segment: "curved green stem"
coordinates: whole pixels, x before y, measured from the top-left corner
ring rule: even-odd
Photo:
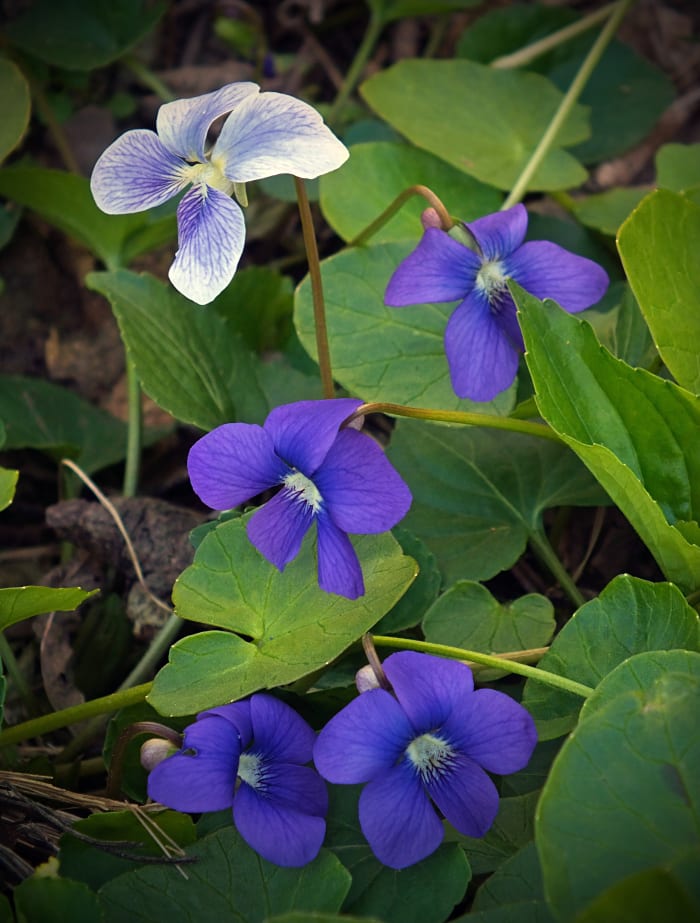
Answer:
[[[385,402],[372,402],[361,405],[343,424],[347,425],[353,420],[370,413],[383,413],[387,415],[488,428],[510,431],[545,439],[559,443],[563,443],[561,439],[548,425],[509,417],[462,411],[448,411],[436,409],[420,408]]]
[[[365,33],[341,87],[328,114],[327,121],[332,125],[337,121],[341,112],[360,79],[363,71],[375,47],[385,22],[378,16],[372,13]]]
[[[128,397],[128,414],[127,447],[123,486],[123,493],[125,497],[134,497],[137,491],[141,458],[141,452],[143,421],[140,384],[134,364],[127,354],[126,361]]]
[[[556,579],[562,589],[576,608],[580,608],[586,601],[573,580],[564,567],[545,534],[541,532],[534,532],[529,537],[529,542],[534,552],[545,565]]]
[[[526,677],[587,699],[594,692],[592,688],[553,673],[519,662],[473,651],[454,647],[406,638],[372,635],[372,640],[376,646],[403,650],[411,650],[463,661],[469,661]]]
[[[393,201],[374,221],[348,242],[348,246],[359,246],[365,243],[391,219],[409,199],[416,195],[422,196],[436,211],[440,218],[442,229],[448,232],[455,223],[442,202],[434,192],[424,185],[416,184],[402,191]]]
[[[317,353],[324,398],[333,398],[335,393],[330,356],[319,255],[309,202],[303,178],[294,177],[303,235],[308,262],[312,293]]]
[[[526,192],[529,184],[549,152],[556,137],[577,100],[585,85],[618,27],[623,17],[634,0],[621,0],[615,7],[610,17],[593,44],[542,137],[502,206],[502,210],[512,207],[522,199]]]
[[[131,70],[134,75],[144,86],[152,91],[164,102],[168,102],[172,101],[176,98],[168,86],[137,58],[133,55],[126,55],[120,61]]]
[[[118,692],[30,720],[6,729],[0,733],[0,747],[32,738],[38,737],[55,730],[78,723],[89,718],[114,712],[126,706],[144,701],[152,686],[151,682]]]

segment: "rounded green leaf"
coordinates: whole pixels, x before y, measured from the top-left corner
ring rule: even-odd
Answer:
[[[589,227],[611,236],[615,235],[622,224],[632,211],[641,201],[648,192],[647,188],[626,187],[610,189],[603,192],[576,199],[573,206],[574,213],[581,223]]]
[[[99,590],[84,590],[80,587],[70,588],[56,588],[40,586],[25,586],[0,589],[0,631],[18,622],[36,615],[56,611],[72,611],[89,598],[95,595]]]
[[[581,720],[556,759],[538,807],[536,837],[547,898],[559,920],[571,920],[605,890],[630,875],[660,866],[674,865],[682,883],[697,900],[700,889],[696,866],[682,861],[692,851],[699,855],[697,818],[700,811],[700,731],[697,720],[700,697],[700,654],[681,651],[641,653],[626,660],[603,681],[582,710]]]
[[[0,98],[2,102],[2,117],[0,121],[0,162],[19,144],[28,126],[31,107],[31,101],[29,87],[23,75],[14,63],[4,58],[0,58]]]
[[[106,0],[36,0],[8,25],[6,32],[10,40],[24,51],[50,64],[66,69],[89,70],[103,66],[118,58],[151,30],[165,10],[166,4],[159,0],[121,0],[117,3]]]
[[[393,309],[384,305],[384,293],[392,273],[414,244],[396,242],[343,251],[323,261],[322,274],[330,348],[334,378],[350,392],[367,401],[383,401],[446,409],[479,410],[486,413],[507,413],[514,403],[514,388],[508,389],[491,402],[478,404],[457,398],[452,389],[443,341],[445,327],[455,305],[420,305]],[[311,287],[308,275],[297,289],[295,299],[295,325],[304,348],[315,358],[316,348]]]
[[[102,923],[103,919],[99,900],[96,894],[82,882],[56,877],[33,876],[20,883],[13,893],[13,897],[18,919],[24,923],[49,923],[49,921],[69,920],[73,923]]]
[[[442,581],[435,557],[425,544],[417,537],[400,526],[391,531],[406,554],[413,558],[418,566],[418,576],[407,591],[373,629],[375,634],[392,634],[417,625],[426,610],[437,597]]]
[[[361,87],[361,94],[376,112],[417,146],[430,152],[480,180],[503,190],[510,189],[530,158],[563,97],[550,81],[536,74],[510,70],[497,70],[466,60],[404,60],[368,79]],[[563,147],[584,140],[589,132],[585,109],[575,106],[529,185],[529,189],[548,190],[571,188],[579,185],[586,179],[586,170]]]
[[[8,469],[0,466],[0,511],[6,509],[11,503],[14,497],[17,482],[19,475],[19,471],[14,469]]]
[[[158,673],[148,701],[163,714],[191,714],[205,708],[235,700],[259,690],[287,684],[323,666],[343,652],[388,611],[412,583],[417,570],[414,560],[403,555],[400,547],[390,533],[353,538],[362,565],[366,588],[365,595],[354,601],[324,592],[318,587],[314,543],[309,534],[298,557],[281,573],[258,553],[246,536],[244,518],[225,522],[209,533],[198,547],[193,564],[180,575],[172,592],[177,613],[183,618],[223,628],[226,632],[203,632],[182,639],[171,648],[169,664]]]
[[[700,143],[688,144],[671,143],[662,146],[657,152],[655,160],[658,185],[676,192],[697,190],[700,185]]]
[[[411,488],[414,503],[402,524],[425,542],[435,556],[447,586],[460,579],[485,580],[512,566],[524,550],[527,542],[541,531],[543,510],[558,505],[596,505],[606,499],[582,466],[564,446],[521,434],[462,426],[451,426],[401,419],[397,424],[387,453]]]
[[[502,198],[499,193],[429,153],[405,144],[390,142],[371,142],[351,146],[349,159],[342,168],[321,177],[321,206],[325,219],[345,241],[351,240],[375,220],[402,192],[417,184],[426,186],[442,200],[449,212],[464,221],[470,221],[498,210]],[[414,195],[371,239],[373,243],[391,240],[417,239],[421,232],[420,215],[429,204],[421,195]]]
[[[552,302],[541,302],[511,282],[510,287],[519,309],[519,319],[526,346],[526,359],[536,391],[538,408],[542,416],[583,461],[633,525],[667,577],[688,593],[700,587],[700,535],[697,524],[700,515],[700,399],[679,387],[641,369],[632,369],[601,347],[588,323],[568,314]]]
[[[555,638],[538,665],[544,670],[575,679],[585,685],[596,687],[606,675],[632,654],[655,650],[683,649],[700,651],[700,618],[675,585],[668,583],[653,583],[627,575],[620,575],[613,580],[598,597],[583,605]],[[532,680],[527,680],[522,701],[537,722],[540,739],[549,739],[565,733],[575,725],[582,703],[580,698]]]
[[[700,394],[700,258],[700,207],[681,195],[660,189],[647,196],[620,228],[618,239],[619,252],[630,283],[663,360],[680,385]]]
[[[171,865],[148,866],[122,875],[106,883],[98,892],[106,923],[122,923],[127,920],[137,923],[152,923],[163,920],[176,920],[180,923],[221,923],[226,920],[241,923],[260,923],[268,917],[288,910],[338,912],[350,885],[350,875],[330,851],[323,849],[314,861],[302,868],[284,868],[271,864],[256,854],[240,837],[233,826],[227,826],[203,838],[185,851],[198,860],[183,866],[186,877]]]

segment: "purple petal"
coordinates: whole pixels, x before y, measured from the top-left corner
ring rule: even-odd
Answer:
[[[314,747],[314,762],[319,772],[331,782],[341,784],[353,784],[367,781],[393,767],[414,735],[414,731],[401,707],[394,697],[382,689],[374,689],[361,694],[333,717],[321,731]]]
[[[489,772],[507,774],[521,770],[527,765],[537,742],[537,733],[533,719],[524,707],[504,693],[488,689],[481,689],[463,700],[460,708],[455,710],[443,729],[445,734],[456,748]]]
[[[281,762],[303,764],[311,761],[316,735],[312,728],[289,706],[272,696],[260,693],[252,696],[250,702],[250,711],[252,721],[255,751],[269,759]]]
[[[233,725],[240,739],[241,750],[246,749],[251,742],[253,734],[250,713],[250,699],[244,700],[210,709],[196,715],[198,721],[206,717],[214,715],[224,718]]]
[[[291,491],[283,489],[255,512],[247,524],[247,534],[250,541],[264,557],[282,571],[289,562],[294,559],[300,550],[303,539],[313,520],[313,513],[311,507],[298,499],[298,495]]]
[[[280,93],[267,92],[247,99],[233,111],[226,121],[212,153],[212,158],[224,158],[223,173],[234,182],[246,182],[286,173],[305,178],[313,178],[334,170],[341,166],[349,156],[348,150],[324,123],[319,113],[310,106],[292,97]]]
[[[118,138],[105,150],[96,163],[92,173],[90,183],[92,194],[98,207],[107,214],[122,214],[142,211],[163,204],[188,185],[189,181],[183,173],[187,168],[185,164],[166,149],[153,131],[141,129],[126,132]]]
[[[302,866],[313,860],[318,853],[325,837],[325,822],[323,818],[268,801],[261,797],[247,784],[242,784],[236,795],[234,805],[234,821],[238,830],[247,843],[264,858],[277,865],[288,867]]]
[[[233,423],[219,426],[198,440],[191,448],[188,457],[188,472],[194,491],[205,504],[216,510],[225,510],[233,508],[281,482],[289,470],[275,453],[270,436],[259,426],[253,424]]]
[[[272,438],[277,454],[289,464],[310,478],[322,462],[336,438],[341,424],[363,402],[356,399],[330,399],[332,400],[302,401],[277,407],[269,415],[264,424],[264,429]]]
[[[530,241],[522,246],[505,261],[506,273],[527,291],[539,299],[549,298],[554,300],[568,312],[573,313],[586,309],[600,300],[608,289],[609,279],[605,270],[592,260],[576,255],[557,245],[546,241]]]
[[[179,248],[169,272],[170,281],[179,292],[198,304],[208,304],[225,288],[234,276],[243,248],[245,237],[245,225],[241,209],[229,196],[214,188],[199,184],[188,191],[179,204],[177,212]]]
[[[516,377],[519,359],[518,351],[504,331],[485,298],[473,292],[452,314],[445,330],[445,347],[453,389],[459,397],[481,402],[489,401],[512,384]]]
[[[448,770],[434,775],[427,783],[428,792],[445,817],[460,833],[472,837],[481,837],[486,833],[493,823],[498,812],[499,797],[494,783],[480,767],[467,758],[460,756],[453,763]]]
[[[394,527],[408,512],[412,498],[407,486],[388,460],[382,448],[368,435],[346,428],[340,432],[314,476],[314,482],[323,497],[324,505],[336,525],[345,532],[367,534],[384,532]]]
[[[521,203],[509,209],[486,216],[468,224],[467,227],[476,239],[486,260],[499,260],[509,255],[522,244],[527,230],[528,220],[527,210]]]
[[[383,663],[384,670],[403,709],[417,732],[423,733],[442,726],[454,710],[463,708],[473,694],[473,677],[470,669],[460,662],[411,651],[391,654]]]
[[[194,749],[196,755],[186,755],[183,751],[169,757],[153,769],[148,778],[148,793],[150,798],[173,809],[185,812],[201,812],[222,810],[232,805],[233,801],[240,749],[239,739],[235,730],[227,720],[215,715],[198,721],[185,730],[183,750]]]
[[[395,869],[401,869],[420,861],[435,851],[441,843],[444,835],[443,826],[428,798],[418,776],[405,760],[366,785],[359,799],[359,815],[361,828],[374,854],[383,864]]]
[[[259,85],[249,82],[236,82],[223,87],[216,91],[191,98],[178,100],[162,105],[158,111],[156,125],[158,135],[166,148],[186,161],[195,161],[204,162],[206,141],[209,128],[216,119],[232,110],[247,97],[259,93]]]
[[[258,796],[275,805],[282,808],[286,807],[301,811],[306,814],[323,817],[328,809],[328,793],[326,784],[317,771],[310,767],[282,762],[272,762],[264,764],[264,774],[260,787],[256,789]]]
[[[425,303],[451,302],[464,298],[474,287],[476,276],[481,265],[481,260],[478,255],[440,229],[430,228],[425,231],[418,245],[399,265],[391,277],[385,293],[385,304],[394,307]]]
[[[355,550],[347,534],[337,527],[327,513],[319,512],[317,519],[317,529],[318,539],[317,546],[319,586],[326,592],[342,596],[349,599],[356,599],[364,594],[365,590],[361,567]]]

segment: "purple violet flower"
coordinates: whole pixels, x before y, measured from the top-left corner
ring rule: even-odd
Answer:
[[[109,214],[134,213],[160,205],[190,186],[177,208],[178,249],[169,273],[170,281],[183,295],[202,305],[210,302],[232,281],[246,240],[243,211],[231,197],[233,192],[243,205],[247,204],[244,183],[288,172],[300,178],[314,178],[338,168],[350,154],[325,124],[319,113],[306,103],[284,94],[263,91],[252,82],[237,82],[205,95],[164,104],[157,113],[156,132],[143,129],[130,130],[113,142],[98,159],[91,177],[91,190],[99,209]],[[214,120],[230,112],[213,147],[207,145],[207,134]]]
[[[341,429],[341,424],[362,402],[355,399],[336,399],[293,403],[273,409],[262,426],[242,423],[223,424],[204,436],[189,450],[188,469],[193,489],[204,503],[216,510],[231,509],[276,486],[281,489],[252,515],[247,524],[247,536],[260,553],[281,571],[298,555],[304,537],[314,521],[317,525],[318,581],[323,590],[353,599],[365,594],[362,570],[347,533],[368,534],[388,531],[406,515],[412,499],[409,489],[389,462],[380,446],[370,437],[349,426]]]
[[[290,707],[269,695],[255,694],[249,699],[204,711],[185,729],[182,749],[157,765],[148,776],[148,793],[150,798],[175,810],[193,813],[217,811],[232,807],[234,823],[244,840],[265,859],[280,866],[303,866],[315,858],[323,842],[328,799],[325,783],[310,766],[315,735],[311,727]]]
[[[529,217],[524,206],[520,204],[507,210],[486,216],[464,226],[478,244],[478,253],[441,230],[428,226],[417,248],[399,265],[389,281],[385,297],[386,305],[396,307],[424,303],[461,301],[447,323],[444,340],[453,388],[457,396],[480,402],[489,401],[512,384],[516,376],[520,353],[525,349],[514,303],[506,283],[510,278],[537,298],[554,300],[569,313],[579,312],[596,303],[604,295],[609,283],[607,273],[595,262],[573,254],[556,244],[545,241],[523,242]]]
[[[437,849],[443,838],[443,824],[430,801],[461,834],[481,838],[494,822],[498,809],[498,791],[486,772],[508,774],[526,767],[537,741],[534,721],[522,706],[503,693],[488,689],[474,691],[472,672],[465,664],[415,652],[391,654],[382,664],[395,695],[381,688],[364,692],[338,713],[322,730],[314,748],[314,763],[323,777],[333,783],[348,784],[367,783],[359,799],[360,826],[375,856],[386,865],[399,870],[424,859]]]

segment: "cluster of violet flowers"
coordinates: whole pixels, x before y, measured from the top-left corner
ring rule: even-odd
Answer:
[[[325,838],[326,784],[365,784],[359,803],[360,826],[374,854],[386,865],[400,870],[430,855],[444,839],[443,817],[465,836],[480,837],[491,827],[498,809],[498,793],[489,773],[509,774],[525,767],[536,743],[535,725],[526,710],[503,692],[476,690],[468,666],[422,653],[404,652],[390,655],[383,664],[387,687],[366,688],[318,734],[288,705],[265,693],[202,712],[184,733],[183,748],[157,765],[149,774],[149,797],[180,811],[203,812],[232,808],[234,822],[243,838],[267,860],[283,866],[301,866],[315,858]],[[90,184],[98,207],[113,215],[155,207],[184,192],[177,208],[178,248],[168,276],[180,292],[200,305],[211,302],[233,278],[244,247],[246,182],[283,173],[310,179],[341,167],[349,153],[311,106],[283,94],[266,92],[246,81],[197,97],[165,104],[157,114],[157,132],[132,129],[116,140],[97,161]],[[315,526],[319,585],[324,591],[355,599],[365,594],[362,569],[349,535],[385,532],[397,525],[411,506],[411,493],[376,441],[361,431],[357,398],[290,403],[272,410],[262,426],[229,422],[197,440],[189,453],[188,470],[195,493],[213,510],[227,510],[255,500],[262,492],[274,492],[247,520],[247,535],[258,551],[281,572],[296,557],[307,533]],[[607,274],[596,264],[547,241],[525,241],[528,211],[518,205],[446,232],[426,219],[423,238],[390,278],[385,297],[387,306],[458,301],[445,330],[445,352],[455,394],[484,403],[512,385],[524,345],[508,283],[512,279],[537,298],[554,298],[567,312],[579,312],[600,300],[608,286]],[[217,141],[207,142],[212,123],[227,114]]]
[[[268,694],[258,693],[245,700],[203,711],[185,731],[182,749],[160,762],[148,776],[148,793],[152,799],[183,812],[206,812],[231,808],[235,825],[244,840],[264,858],[280,866],[301,866],[313,860],[323,844],[328,797],[324,779],[337,784],[366,783],[359,800],[359,824],[375,856],[385,865],[398,870],[421,861],[437,849],[444,837],[443,816],[460,834],[481,838],[494,822],[498,809],[498,791],[489,773],[508,774],[526,767],[538,738],[530,713],[506,694],[489,689],[475,690],[471,670],[465,664],[407,650],[388,656],[382,667],[393,691],[382,688],[367,689],[331,719],[318,735],[291,707]],[[313,759],[316,771],[307,764]]]

